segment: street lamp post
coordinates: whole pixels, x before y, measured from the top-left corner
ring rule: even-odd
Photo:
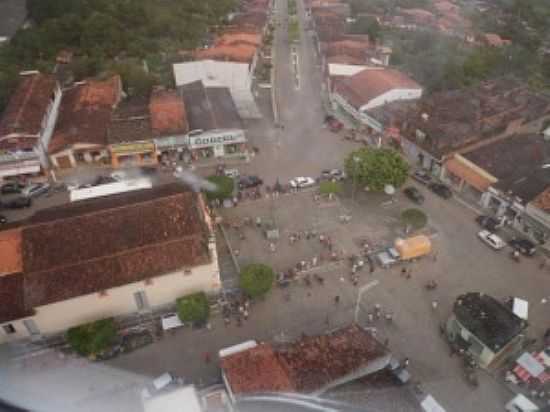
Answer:
[[[355,202],[356,185],[357,165],[359,163],[360,159],[358,156],[354,156],[353,159],[353,179],[352,198],[352,202]]]
[[[354,323],[356,323],[357,325],[358,320],[360,304],[361,299],[363,294],[372,288],[378,285],[380,281],[376,280],[373,280],[360,288],[358,292],[355,309],[354,318]]]

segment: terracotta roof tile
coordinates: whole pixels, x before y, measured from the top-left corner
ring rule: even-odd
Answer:
[[[28,310],[26,307],[24,297],[24,278],[22,273],[18,273],[8,275],[0,276],[0,323],[4,323],[27,316],[32,315],[32,310]]]
[[[0,148],[5,149],[23,149],[32,148],[36,142],[33,138],[39,135],[42,129],[42,123],[49,106],[52,101],[52,96],[57,86],[54,76],[37,73],[21,75],[19,84],[15,91],[10,98],[6,108],[2,114],[0,120]],[[24,140],[20,140],[2,141],[1,139],[11,134],[18,134],[28,138]]]
[[[294,391],[294,388],[285,370],[281,364],[271,345],[267,344],[260,344],[257,347],[228,356],[221,359],[221,367],[224,372],[234,394],[262,392],[283,392]]]
[[[222,61],[229,61],[247,63],[251,63],[257,50],[257,47],[247,44],[237,44],[235,45],[215,45],[207,49],[200,49],[195,51],[194,54],[195,59],[199,60],[204,59],[210,59]]]
[[[25,279],[25,301],[28,308],[52,303],[146,279],[180,269],[206,263],[210,259],[207,247],[208,231],[197,202],[198,194],[188,191],[178,183],[151,189],[90,200],[38,212],[23,229],[23,256]]]
[[[139,97],[137,98],[129,98],[125,100],[114,110],[108,130],[108,140],[109,144],[113,144],[126,142],[150,140],[152,136],[151,124],[148,106],[148,101],[143,98]]]
[[[22,268],[21,237],[21,231],[18,229],[9,229],[0,231],[0,275],[21,272]]]
[[[77,143],[85,143],[103,146],[107,145],[107,131],[114,108],[119,102],[121,95],[121,77],[117,75],[105,80],[89,80],[75,85],[69,89],[65,90],[61,102],[58,120],[48,149],[49,153],[55,153]]]
[[[185,105],[182,98],[173,90],[154,90],[150,98],[149,108],[151,119],[152,132],[155,137],[187,133],[189,130]]]
[[[336,90],[340,93],[357,109],[366,104],[373,99],[385,93],[394,89],[421,89],[420,85],[406,75],[394,69],[385,69],[369,70],[367,69],[339,82],[335,86]]]
[[[533,206],[534,206],[544,211],[549,212],[550,210],[550,187],[546,189],[537,196],[532,202]]]
[[[232,32],[227,32],[218,37],[215,42],[215,45],[221,46],[224,45],[247,45],[252,46],[258,48],[261,44],[261,35],[258,33],[242,32],[230,31]]]

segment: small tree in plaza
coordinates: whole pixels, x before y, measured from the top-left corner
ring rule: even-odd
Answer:
[[[383,191],[386,185],[391,185],[397,188],[403,185],[406,180],[408,175],[409,167],[405,161],[395,150],[386,148],[374,148],[364,147],[351,153],[346,159],[345,164],[346,173],[353,181],[359,184],[368,186],[372,191]]]
[[[427,223],[428,218],[426,214],[422,210],[414,208],[404,210],[401,214],[401,219],[403,223],[407,226],[413,228],[411,229],[417,230],[423,228]]]
[[[197,323],[204,323],[209,319],[210,309],[208,301],[205,292],[200,292],[188,295],[187,295],[177,299],[177,305],[178,315],[182,322]]]
[[[320,183],[320,193],[324,195],[328,195],[330,196],[336,194],[341,193],[342,189],[342,185],[338,182],[332,181],[324,181]]]
[[[228,198],[232,197],[233,192],[234,188],[234,181],[232,178],[225,176],[219,176],[210,176],[206,179],[217,187],[211,191],[206,191],[207,199],[211,201],[217,199],[221,201]]]
[[[77,326],[69,329],[66,336],[69,344],[76,352],[83,356],[94,356],[109,348],[114,342],[116,335],[116,329],[114,321],[112,318],[108,318]]]
[[[241,271],[240,278],[240,286],[245,294],[252,298],[259,297],[265,295],[271,288],[275,278],[272,268],[266,265],[254,263],[247,266]]]

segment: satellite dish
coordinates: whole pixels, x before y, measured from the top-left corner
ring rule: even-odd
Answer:
[[[389,195],[391,195],[395,194],[395,189],[393,185],[388,185],[390,184],[384,186],[384,192]]]

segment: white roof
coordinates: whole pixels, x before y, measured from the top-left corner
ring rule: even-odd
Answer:
[[[229,88],[239,114],[243,118],[261,118],[260,113],[255,103],[251,90],[251,76],[249,72],[249,66],[247,63],[225,62],[210,60],[201,60],[191,62],[177,63],[173,65],[173,69],[176,86],[181,86],[201,80],[205,87],[225,87]]]
[[[329,76],[352,76],[358,73],[363,70],[367,69],[367,66],[363,65],[355,65],[343,64],[329,63]]]
[[[528,301],[518,298],[514,298],[513,301],[513,313],[515,314],[522,319],[527,320],[528,318]]]
[[[534,356],[527,352],[524,352],[516,361],[519,365],[525,369],[528,373],[534,377],[538,377],[540,375],[544,372],[545,368]]]
[[[512,407],[510,406],[515,406],[520,407],[522,411],[529,412],[535,412],[540,410],[536,404],[535,404],[522,394],[519,394],[511,400],[507,405],[507,410],[515,410],[513,409],[509,409]]]
[[[421,406],[425,412],[446,412],[444,408],[430,395],[427,395],[425,399],[421,402]]]
[[[192,385],[187,387],[183,387],[167,392],[163,392],[151,398],[144,400],[144,412],[203,412],[195,389]]]
[[[219,352],[219,357],[221,358],[237,353],[247,350],[251,349],[257,346],[257,342],[253,340],[249,340],[239,344],[231,346],[232,347],[222,348]]]

